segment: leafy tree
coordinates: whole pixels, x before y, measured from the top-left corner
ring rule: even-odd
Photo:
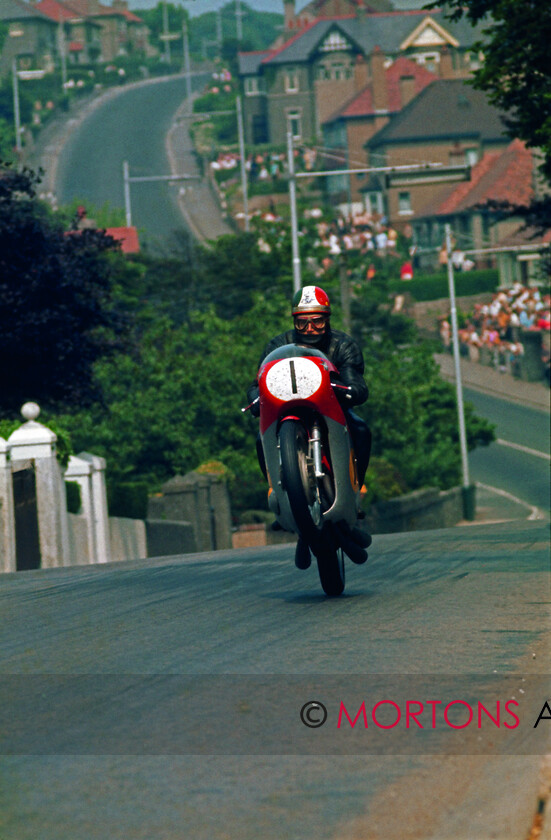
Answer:
[[[2,374],[0,413],[17,412],[22,402],[30,398],[45,405],[78,404],[92,397],[92,364],[111,349],[118,320],[112,307],[111,292],[111,268],[107,255],[114,245],[113,239],[93,229],[68,236],[48,207],[36,199],[35,188],[39,178],[27,170],[19,173],[4,165],[0,169],[0,367]]]
[[[549,58],[549,44],[551,40],[551,6],[547,3],[538,3],[531,0],[447,0],[445,7],[450,19],[455,20],[465,17],[473,23],[485,22],[484,37],[474,48],[484,52],[484,63],[475,73],[473,84],[477,88],[488,92],[490,101],[506,114],[506,123],[512,136],[524,139],[529,147],[542,149],[544,158],[542,168],[547,179],[551,181],[551,72]],[[433,1],[425,7],[430,9],[443,4]]]

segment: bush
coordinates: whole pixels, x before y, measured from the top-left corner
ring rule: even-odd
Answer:
[[[67,509],[68,512],[74,514],[80,514],[82,505],[80,485],[74,481],[66,481],[65,484],[66,491]]]
[[[383,457],[374,457],[370,459],[370,464],[365,477],[365,485],[367,489],[367,494],[362,501],[362,506],[366,508],[373,504],[400,496],[408,490],[407,485],[403,477],[393,464]]]
[[[430,301],[449,297],[449,291],[447,273],[428,275],[419,275],[410,281],[392,280],[389,284],[389,292],[394,293],[400,293],[409,292],[416,301]],[[455,272],[454,276],[456,296],[466,296],[484,293],[492,293],[497,289],[499,282],[499,273],[495,268],[485,270],[474,270],[467,272]]]
[[[108,509],[111,516],[145,520],[147,516],[148,492],[148,484],[144,482],[128,482],[112,483],[108,481],[107,486]]]

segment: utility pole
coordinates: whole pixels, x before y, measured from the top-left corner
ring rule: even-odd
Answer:
[[[296,178],[294,158],[293,136],[290,127],[287,132],[288,167],[289,173],[289,187],[291,222],[292,248],[293,286],[294,292],[300,291],[301,286],[301,271],[300,256],[298,240],[298,228],[296,198]]]
[[[168,17],[168,4],[167,0],[164,0],[163,7],[163,30],[165,45],[165,61],[169,64],[171,59],[169,38]]]
[[[246,162],[245,154],[244,133],[241,97],[237,96],[236,100],[239,144],[241,163],[241,178],[243,198],[244,223],[246,232],[249,232],[250,227],[249,224],[248,199]]]
[[[216,37],[218,53],[220,55],[222,47],[222,43],[223,39],[222,34],[222,26],[221,7],[216,12]]]
[[[457,314],[454,277],[454,271],[452,259],[452,241],[450,224],[445,224],[445,231],[447,262],[447,269],[449,292],[454,363],[456,384],[456,392],[460,446],[462,465],[464,514],[467,519],[474,517],[474,513],[469,515],[470,508],[475,506],[469,504],[467,496],[471,490],[470,485],[465,423],[460,361]]]
[[[189,43],[188,36],[187,21],[184,16],[183,23],[183,40],[184,68],[186,79],[187,105],[188,114],[191,113],[192,105],[191,75],[190,68]]]
[[[242,39],[242,18],[243,12],[240,4],[240,0],[235,0],[236,4],[235,12],[236,18],[236,30],[237,39],[240,43]]]
[[[16,142],[16,150],[18,158],[18,165],[21,166],[21,154],[22,150],[21,131],[20,112],[19,93],[17,69],[17,60],[15,57],[12,62],[12,81],[13,91],[14,113],[15,132]]]
[[[66,91],[67,75],[67,67],[65,41],[65,34],[63,26],[61,11],[60,10],[59,17],[58,42],[60,57],[62,81],[62,90]]]

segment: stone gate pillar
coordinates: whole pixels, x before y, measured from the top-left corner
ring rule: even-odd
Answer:
[[[39,406],[35,403],[29,402],[22,407],[21,413],[27,421],[9,437],[8,442],[12,462],[31,460],[35,468],[38,520],[41,566],[46,568],[70,565],[68,520],[65,485],[56,455],[56,434],[36,420],[40,412]]]
[[[0,437],[0,572],[16,572],[15,521],[12,478],[11,466],[9,458],[9,446],[6,440]]]
[[[87,531],[87,557],[89,563],[104,563],[110,561],[109,531],[107,501],[105,482],[105,471],[106,463],[105,459],[82,451],[78,456],[71,456],[64,476],[66,481],[73,481],[78,483],[81,492],[82,516],[85,520]]]

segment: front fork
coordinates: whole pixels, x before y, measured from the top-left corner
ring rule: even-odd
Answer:
[[[322,462],[321,430],[319,424],[315,421],[312,425],[310,443],[315,475],[316,479],[322,479],[324,474]]]

